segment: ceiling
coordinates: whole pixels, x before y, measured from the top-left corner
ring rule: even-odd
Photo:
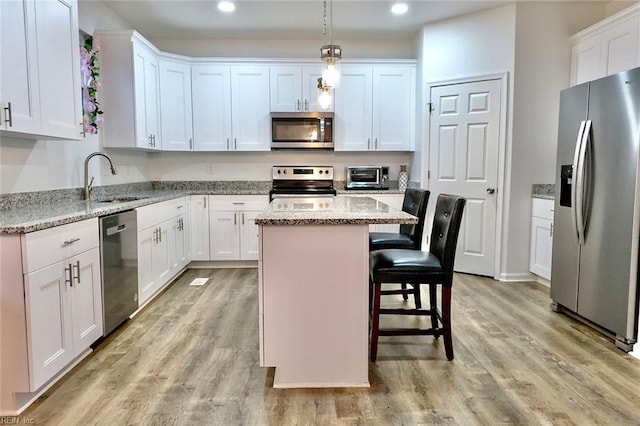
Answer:
[[[147,38],[201,38],[299,40],[322,39],[323,0],[276,1],[260,0],[235,0],[236,10],[229,15],[217,10],[217,0],[103,0],[106,5]],[[390,14],[391,0],[335,0],[327,6],[333,6],[332,33],[334,41],[338,42],[342,39],[356,40],[395,39],[400,40],[413,38],[425,23],[491,8],[512,2],[506,1],[433,1],[427,0],[407,1],[410,11],[401,17]]]

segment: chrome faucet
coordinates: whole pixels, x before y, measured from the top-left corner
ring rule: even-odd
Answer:
[[[109,162],[111,170],[112,175],[119,174],[116,168],[113,164],[112,160],[107,154],[100,152],[95,152],[88,155],[85,160],[84,165],[84,200],[90,201],[90,195],[92,188],[92,184],[94,180],[94,177],[92,177],[90,183],[88,180],[88,164],[90,159],[95,156],[102,156],[106,158]]]

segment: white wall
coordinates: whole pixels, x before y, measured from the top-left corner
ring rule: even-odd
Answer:
[[[555,175],[555,158],[559,91],[568,85],[570,52],[568,36],[603,18],[605,14],[605,3],[563,3],[529,2],[513,4],[426,25],[417,43],[421,48],[420,58],[422,69],[421,81],[425,86],[431,82],[508,72],[507,117],[507,131],[505,153],[505,180],[501,189],[504,197],[502,248],[499,277],[508,280],[527,279],[528,269],[530,214],[530,192],[532,183],[552,183]],[[414,170],[421,170],[425,187],[428,155],[414,156]],[[425,108],[429,94],[425,92],[419,119],[428,117]],[[428,123],[425,123],[424,145],[428,143]]]

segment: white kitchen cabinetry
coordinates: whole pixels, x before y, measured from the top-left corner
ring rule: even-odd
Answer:
[[[70,139],[82,139],[82,113],[77,0],[59,0],[39,1],[29,0],[17,1],[0,1],[1,36],[0,53],[1,70],[0,75],[0,130],[14,133],[18,136],[33,135]]]
[[[100,57],[102,93],[102,104],[104,113],[103,142],[105,147],[130,148],[141,148],[149,150],[160,150],[162,146],[160,127],[159,71],[158,52],[154,46],[136,32],[127,31],[123,32],[95,32],[100,42]]]
[[[639,41],[640,27],[640,3],[623,10],[584,30],[571,37],[572,44],[571,55],[571,71],[570,82],[572,86],[640,66],[640,45]]]
[[[179,60],[161,59],[159,63],[160,73],[160,101],[162,145],[162,149],[166,151],[188,151],[193,150],[192,96],[191,91],[191,68],[189,64]]]
[[[192,260],[201,261],[210,260],[210,250],[209,237],[210,233],[209,220],[209,195],[192,195],[190,198],[190,227]]]
[[[415,67],[408,65],[345,65],[341,67],[340,87],[335,91],[335,149],[343,151],[412,151],[414,137]]]
[[[139,302],[141,306],[168,283],[189,262],[190,248],[188,233],[188,197],[163,202],[137,208],[138,244],[138,262]]]
[[[269,70],[269,66],[255,65],[199,65],[192,66],[193,119],[194,151],[270,151]]]
[[[308,112],[333,111],[333,105],[327,109],[322,109],[318,104],[318,80],[322,75],[322,66],[319,64],[309,65],[279,65],[270,67],[270,103],[272,112]]]
[[[83,221],[22,235],[22,269],[24,276],[24,304],[29,360],[29,391],[34,392],[61,371],[72,361],[88,349],[91,344],[101,337],[103,332],[98,225],[97,218]]]
[[[530,252],[530,271],[539,276],[549,280],[551,273],[552,250],[553,232],[554,201],[552,200],[534,198],[532,201],[531,243]]]
[[[193,64],[192,69],[192,95],[194,151],[225,151],[230,150],[232,137],[231,85],[230,66],[224,65],[215,65]]]
[[[269,86],[269,67],[265,65],[235,65],[231,69],[232,131],[233,135],[229,150],[240,151],[270,151],[271,132]]]
[[[209,200],[210,236],[210,260],[258,260],[258,227],[253,219],[269,205],[268,197],[260,195],[248,195],[246,196],[210,196]]]

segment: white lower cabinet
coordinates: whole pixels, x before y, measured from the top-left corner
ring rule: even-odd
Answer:
[[[191,246],[192,260],[197,260],[204,261],[210,259],[210,250],[209,239],[210,231],[209,220],[208,195],[192,195],[190,198],[190,226]]]
[[[188,196],[179,199],[167,201],[142,207],[137,209],[138,235],[138,260],[139,304],[143,304],[166,285],[171,279],[187,265],[190,260],[190,239],[188,235]]]
[[[0,387],[3,405],[2,410],[6,410],[6,394],[12,392],[35,392],[66,368],[103,335],[103,328],[98,220],[95,218],[17,236],[2,236],[0,240],[2,247],[2,308],[0,312],[2,337]]]
[[[551,275],[552,248],[553,234],[553,223],[554,201],[545,199],[536,199],[532,200],[531,244],[530,249],[530,272],[549,280]]]
[[[253,219],[269,205],[268,197],[261,195],[247,195],[245,196],[210,196],[209,201],[210,208],[209,212],[210,224],[210,260],[258,260],[258,227]]]

